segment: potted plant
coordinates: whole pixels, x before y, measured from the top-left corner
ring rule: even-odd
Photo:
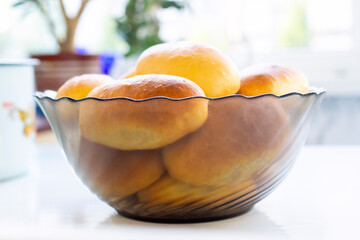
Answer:
[[[14,7],[25,7],[31,5],[36,7],[36,8],[41,14],[49,29],[49,31],[58,44],[59,48],[59,53],[52,55],[32,55],[33,58],[37,58],[41,61],[40,65],[36,68],[36,86],[37,90],[42,91],[46,89],[56,89],[63,84],[64,81],[76,75],[87,73],[96,73],[100,72],[99,55],[91,55],[79,54],[75,52],[74,40],[79,21],[84,11],[90,0],[81,0],[81,4],[77,13],[74,17],[70,17],[66,12],[64,4],[64,0],[57,0],[60,6],[59,10],[64,20],[66,32],[64,36],[58,36],[57,31],[58,26],[50,12],[49,7],[50,0],[19,0],[14,3]]]
[[[124,54],[125,58],[122,59],[120,64],[118,64],[112,71],[114,76],[123,76],[129,74],[134,65],[139,54],[150,46],[164,42],[160,35],[160,31],[161,25],[157,15],[158,11],[163,9],[174,8],[181,11],[187,4],[187,0],[128,0],[126,3],[125,10],[122,16],[116,18],[116,22],[117,30],[120,36],[128,46],[127,50]]]
[[[124,15],[117,19],[117,25],[120,35],[128,45],[128,50],[125,54],[125,56],[136,56],[149,47],[156,44],[164,42],[163,41],[160,36],[160,24],[157,15],[158,10],[163,9],[174,8],[179,10],[185,8],[185,1],[161,0],[129,0],[127,3]]]

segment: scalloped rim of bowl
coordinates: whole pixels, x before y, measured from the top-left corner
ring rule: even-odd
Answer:
[[[180,101],[184,100],[200,98],[210,100],[216,100],[235,97],[238,97],[246,99],[254,99],[263,97],[270,96],[278,98],[284,98],[295,95],[303,96],[303,97],[311,95],[322,95],[327,91],[323,88],[311,87],[309,92],[305,93],[293,92],[282,95],[276,95],[271,93],[253,96],[247,96],[239,94],[235,94],[214,98],[203,96],[194,96],[183,98],[178,98],[176,99],[168,97],[163,96],[159,96],[143,99],[134,99],[126,97],[106,98],[107,99],[92,97],[88,97],[80,99],[74,99],[70,97],[55,98],[53,93],[56,93],[56,91],[48,90],[41,92],[38,91],[33,94],[33,96],[40,100],[41,99],[48,99],[56,102],[65,99],[69,100],[73,102],[79,102],[84,101],[90,99],[101,101],[124,100],[129,100],[135,102],[142,102],[157,99],[165,99],[173,101]],[[53,95],[54,96],[50,96],[50,94]]]

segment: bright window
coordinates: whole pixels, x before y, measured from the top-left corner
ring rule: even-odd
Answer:
[[[170,9],[158,12],[161,25],[161,35],[166,41],[184,40],[203,41],[214,45],[226,52],[237,64],[241,68],[251,64],[264,63],[283,63],[300,68],[308,75],[313,85],[322,86],[328,89],[330,93],[348,94],[353,93],[360,94],[360,1],[356,0],[178,0],[186,3],[187,7],[180,11]],[[21,56],[25,53],[43,51],[56,52],[56,45],[40,17],[34,13],[29,14],[27,18],[20,21],[21,15],[20,9],[13,10],[9,7],[14,0],[0,0],[0,57]],[[108,49],[123,51],[124,43],[116,32],[116,25],[112,19],[123,12],[126,0],[92,0],[80,22],[76,38],[76,45],[95,53]],[[71,13],[76,7],[80,0],[67,0],[68,9]]]
[[[351,52],[355,47],[354,0],[348,0],[234,0],[193,0],[187,1],[188,7],[185,12],[167,12],[161,15],[163,22],[163,36],[170,40],[185,38],[190,39],[196,39],[209,41],[224,47],[246,41],[251,45],[252,50],[256,53],[272,53],[277,51],[294,50],[321,52]]]
[[[308,75],[312,84],[318,86],[322,86],[328,89],[329,94],[360,94],[360,39],[359,35],[360,29],[360,1],[354,0],[221,0],[190,0],[187,11],[170,16],[161,16],[163,21],[163,36],[171,40],[184,38],[188,40],[198,40],[212,43],[228,53],[237,63],[239,67],[260,63],[280,63],[298,67]]]

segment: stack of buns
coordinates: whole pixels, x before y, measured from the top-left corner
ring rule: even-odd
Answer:
[[[275,161],[288,137],[289,131],[289,118],[275,95],[282,95],[293,92],[304,93],[308,91],[308,82],[304,74],[296,69],[275,65],[257,66],[239,71],[234,63],[220,51],[206,44],[187,42],[157,44],[142,53],[133,69],[118,81],[104,75],[84,75],[70,79],[58,90],[57,98],[68,97],[75,99],[83,99],[79,104],[78,112],[73,119],[77,121],[81,133],[78,157],[73,164],[83,181],[102,198],[111,199],[121,199],[135,195],[139,201],[150,206],[171,203],[178,205],[196,201],[201,202],[207,199],[219,198],[235,191],[240,191],[253,185],[253,179]],[[261,94],[274,94],[266,97],[250,98]]]

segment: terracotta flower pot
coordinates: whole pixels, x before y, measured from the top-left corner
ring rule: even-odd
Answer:
[[[32,57],[40,60],[40,65],[35,69],[36,83],[36,91],[43,91],[49,89],[53,90],[57,90],[65,81],[74,76],[83,74],[96,73],[100,73],[100,63],[98,55],[82,55],[70,53],[62,53],[54,55],[33,55]]]

